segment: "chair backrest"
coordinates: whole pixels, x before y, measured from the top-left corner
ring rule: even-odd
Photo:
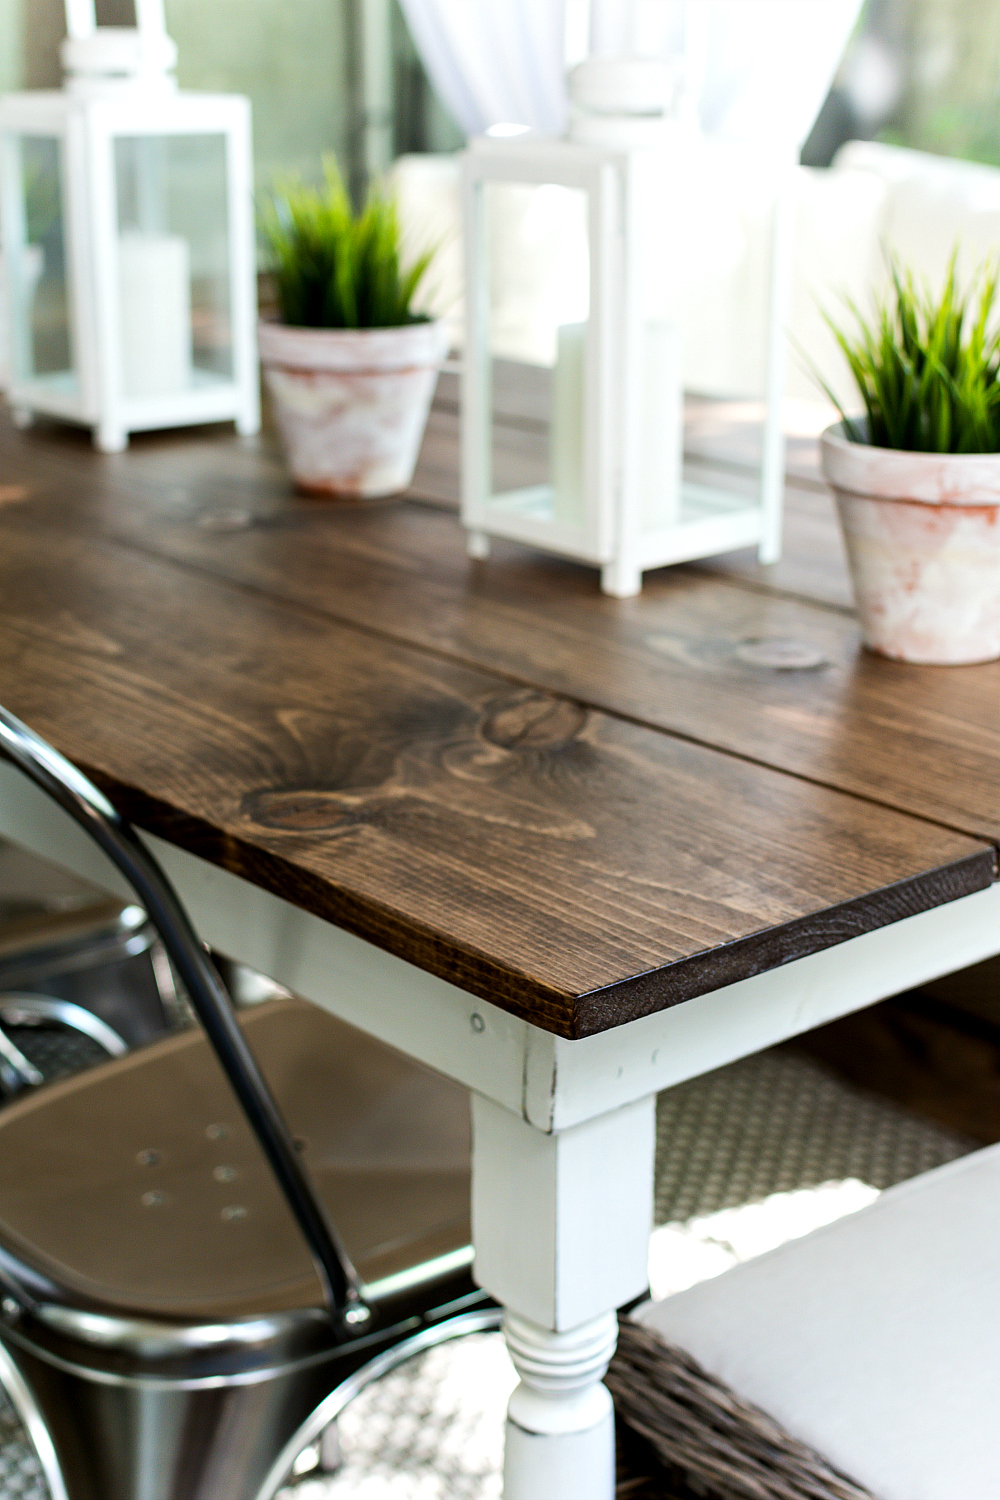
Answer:
[[[230,998],[171,883],[129,823],[121,816],[107,798],[72,764],[8,711],[0,707],[0,755],[18,767],[33,783],[60,805],[94,840],[129,883],[145,909],[187,991],[198,1018],[313,1256],[330,1312],[348,1334],[363,1332],[370,1316],[361,1299],[356,1274],[305,1173],[288,1127],[236,1020]]]

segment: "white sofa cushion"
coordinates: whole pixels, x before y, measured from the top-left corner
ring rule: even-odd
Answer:
[[[849,142],[836,155],[832,175],[866,173],[885,187],[886,195],[880,238],[919,277],[925,277],[935,289],[941,287],[952,252],[958,244],[960,272],[966,277],[980,260],[996,257],[1000,249],[1000,171],[995,167],[872,142]]]
[[[889,1190],[869,1207],[661,1302],[647,1304],[634,1315],[678,1346],[883,1500],[994,1500],[1000,1491],[1000,1257],[1000,1146],[993,1145]]]

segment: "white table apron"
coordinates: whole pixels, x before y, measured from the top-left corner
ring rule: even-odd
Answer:
[[[554,1036],[177,847],[150,836],[147,841],[174,882],[207,941],[339,1016],[466,1085],[473,1093],[473,1231],[476,1279],[506,1308],[505,1334],[521,1378],[508,1413],[504,1500],[612,1500],[615,1483],[611,1400],[600,1381],[615,1346],[614,1309],[644,1291],[652,1204],[656,1092],[922,982],[988,957],[1000,949],[1000,884],[610,1031],[574,1043]],[[10,767],[0,763],[0,834],[108,889],[128,894],[87,837]]]

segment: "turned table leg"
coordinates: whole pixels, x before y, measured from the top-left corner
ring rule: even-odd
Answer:
[[[614,1500],[614,1425],[610,1396],[601,1381],[617,1339],[616,1308],[645,1290],[652,1205],[655,1098],[649,1097],[560,1132],[545,1133],[491,1100],[473,1095],[473,1231],[476,1279],[505,1307],[504,1332],[520,1381],[511,1397],[507,1421],[503,1500]]]
[[[504,1336],[521,1381],[510,1398],[505,1437],[504,1500],[527,1500],[531,1496],[604,1497],[614,1494],[615,1466],[614,1417],[610,1394],[601,1381],[617,1343],[617,1318],[610,1312],[567,1332],[554,1332],[508,1311],[504,1320]]]

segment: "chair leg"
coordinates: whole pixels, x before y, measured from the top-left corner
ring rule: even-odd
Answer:
[[[326,1474],[333,1474],[341,1468],[343,1461],[337,1421],[333,1420],[322,1432],[319,1443],[319,1469]]]
[[[191,1389],[136,1379],[112,1386],[55,1368],[45,1360],[20,1348],[9,1351],[49,1431],[68,1500],[252,1500],[281,1450],[330,1389],[331,1373],[328,1363],[253,1383]]]

